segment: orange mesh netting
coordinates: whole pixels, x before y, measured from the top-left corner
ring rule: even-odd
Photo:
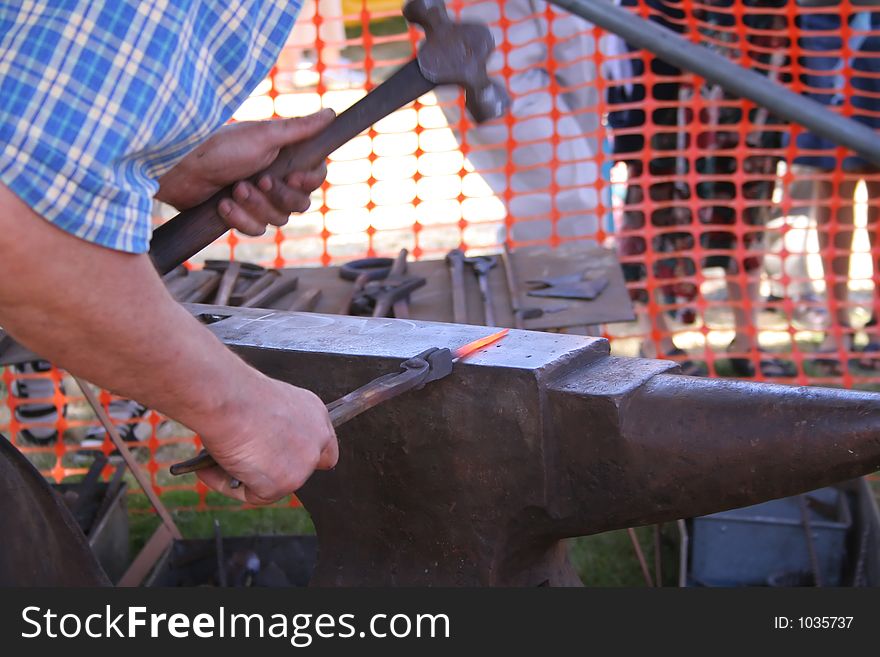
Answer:
[[[696,373],[876,389],[880,380],[876,320],[876,233],[880,177],[874,167],[770,114],[540,1],[472,2],[449,0],[450,12],[491,25],[499,45],[492,66],[514,98],[510,115],[490,125],[475,127],[464,113],[464,97],[453,89],[438,90],[383,120],[331,156],[326,184],[315,193],[310,211],[260,238],[228,235],[195,259],[232,257],[271,266],[327,265],[362,256],[392,255],[405,246],[417,258],[438,258],[453,248],[495,252],[506,238],[513,247],[587,240],[618,248],[640,321],[602,327],[618,354],[671,356]],[[846,2],[823,7],[784,0],[630,1],[630,9],[873,127],[880,125],[880,15]],[[275,69],[235,115],[237,120],[303,115],[327,106],[344,110],[413,56],[421,33],[402,22],[399,1],[310,0]],[[96,424],[72,382],[54,369],[7,370],[0,428],[56,482],[83,471],[83,438]],[[156,413],[123,411],[116,413],[138,428],[139,451],[159,492],[190,491],[183,505],[198,510],[210,508],[205,489],[192,477],[170,478],[166,466],[195,450],[197,439]],[[113,451],[100,432],[94,435],[98,450]]]

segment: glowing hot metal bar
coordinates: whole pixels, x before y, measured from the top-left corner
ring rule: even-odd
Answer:
[[[484,347],[491,345],[505,337],[509,333],[509,329],[504,329],[496,333],[473,341],[457,349],[454,353],[454,362],[466,357],[474,353]]]

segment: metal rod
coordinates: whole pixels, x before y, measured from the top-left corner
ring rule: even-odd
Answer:
[[[679,564],[678,587],[683,588],[687,586],[687,570],[689,547],[689,536],[684,519],[677,519],[676,524],[680,539],[679,556]]]
[[[74,380],[118,451],[158,515],[174,539],[183,539],[181,534],[169,512],[155,491],[150,480],[149,475],[145,473],[124,441],[88,383],[78,377],[74,376]]]
[[[657,524],[653,526],[654,549],[654,574],[656,587],[663,587],[662,570],[661,539],[661,530],[662,524]]]
[[[633,528],[627,528],[627,532],[642,572],[647,587],[653,587],[654,585],[644,554],[642,550],[637,536]]]
[[[223,545],[223,538],[219,520],[215,518],[214,521],[215,547],[215,553],[218,569],[218,586],[222,588],[228,587],[228,582],[227,578]]]
[[[880,167],[880,137],[869,127],[831,111],[821,104],[807,97],[797,94],[757,73],[738,65],[713,51],[698,45],[659,25],[642,18],[635,14],[606,0],[547,0],[551,3],[585,19],[621,37],[634,46],[648,50],[669,63],[697,74],[736,95],[750,100],[772,111],[776,116],[801,125],[839,145],[845,146]]]
[[[808,552],[810,564],[814,580],[814,586],[819,587],[823,587],[823,579],[813,535],[812,526],[810,518],[810,512],[805,493],[797,496],[802,525],[804,530],[806,545]]]

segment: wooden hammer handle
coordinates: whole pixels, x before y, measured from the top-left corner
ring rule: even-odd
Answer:
[[[254,182],[267,173],[281,181],[294,171],[313,169],[337,149],[381,119],[432,89],[435,85],[423,76],[415,58],[339,116],[321,132],[307,139],[284,148],[274,162],[265,171],[251,177]],[[180,213],[154,231],[150,247],[150,255],[159,273],[164,274],[184,262],[223,235],[229,228],[218,213],[218,205],[222,199],[231,197],[233,186],[229,185],[199,205]]]

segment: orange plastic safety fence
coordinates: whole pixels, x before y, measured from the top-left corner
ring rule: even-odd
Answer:
[[[506,83],[514,103],[507,117],[476,127],[465,114],[463,95],[454,89],[440,88],[376,124],[330,156],[326,183],[314,195],[311,210],[259,238],[229,235],[201,253],[192,266],[207,258],[235,258],[272,266],[328,265],[363,256],[393,254],[405,246],[417,258],[438,258],[451,248],[495,252],[505,240],[514,247],[582,240],[617,247],[640,321],[602,327],[617,354],[672,356],[692,372],[795,383],[880,389],[880,336],[876,329],[879,173],[877,168],[769,113],[539,0],[448,1],[453,15],[490,24],[498,45],[491,70]],[[790,0],[623,0],[636,15],[656,22],[872,127],[880,127],[880,13],[850,2],[799,4]],[[273,71],[236,114],[236,121],[300,116],[328,106],[341,112],[413,57],[421,33],[403,23],[397,3],[354,0],[310,0]],[[87,448],[113,452],[71,381],[53,368],[31,368],[4,370],[5,399],[0,427],[54,481],[83,472]],[[198,439],[161,416],[103,394],[102,401],[131,432],[159,493],[190,492],[181,505],[198,510],[213,508],[207,491],[192,478],[171,479],[166,466],[198,448]]]

